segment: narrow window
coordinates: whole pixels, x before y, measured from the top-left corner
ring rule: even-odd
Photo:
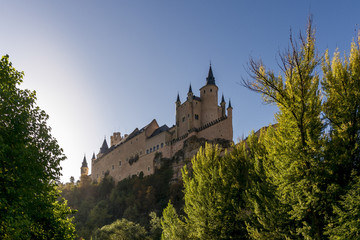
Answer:
[[[112,165],[112,169],[114,169],[114,165]]]
[[[157,151],[159,149],[159,145],[157,145]]]
[[[148,166],[148,171],[150,171],[150,166]]]
[[[210,92],[212,92],[212,89],[210,89]]]
[[[161,143],[161,147],[162,149],[164,144],[162,143]]]
[[[119,161],[119,166],[121,166],[121,161]]]
[[[183,123],[185,121],[185,117],[183,117],[182,120]]]
[[[155,151],[155,145],[153,148],[153,151]]]
[[[149,149],[147,149],[146,151],[147,155],[149,153]]]
[[[195,114],[195,119],[198,120],[199,120],[199,115],[197,114]]]

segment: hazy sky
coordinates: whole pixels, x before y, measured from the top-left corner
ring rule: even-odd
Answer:
[[[198,91],[205,83],[210,61],[211,61],[220,97],[223,92],[227,102],[230,97],[233,108],[234,141],[252,131],[274,122],[275,107],[262,104],[261,96],[240,86],[241,78],[248,78],[246,67],[250,56],[262,59],[265,64],[278,72],[276,61],[278,54],[288,46],[290,27],[295,35],[305,29],[309,13],[313,15],[318,51],[321,55],[327,47],[332,54],[336,48],[348,52],[360,20],[360,1],[297,1],[293,0],[223,1],[195,0],[91,1],[87,0],[37,1],[0,1],[1,16],[0,27],[0,55],[9,54],[14,66],[25,73],[23,87],[37,91],[38,105],[50,115],[48,123],[68,159],[62,163],[63,171],[62,181],[67,182],[71,176],[79,178],[82,159],[85,153],[89,164],[92,153],[97,153],[105,136],[107,141],[115,130],[124,134],[145,126],[155,118],[160,125],[166,124],[170,127],[174,124],[176,95],[179,91],[181,101],[185,100],[190,82],[195,95],[199,95]]]

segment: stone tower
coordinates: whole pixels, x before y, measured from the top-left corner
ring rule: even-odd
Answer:
[[[214,78],[211,65],[210,66],[207,79],[206,80],[206,85],[201,88],[200,89],[200,98],[202,102],[201,113],[201,125],[204,125],[213,120],[217,118],[218,118],[218,88],[215,83],[215,78]]]
[[[82,163],[81,172],[81,176],[84,175],[86,175],[87,177],[88,173],[88,169],[89,171],[86,159],[86,157],[84,154],[84,158]]]

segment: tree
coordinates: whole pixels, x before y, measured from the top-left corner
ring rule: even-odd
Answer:
[[[45,123],[49,116],[36,105],[36,93],[28,90],[22,90],[17,87],[22,81],[23,73],[16,70],[9,61],[9,56],[3,56],[0,62],[0,183],[0,239],[74,239],[74,227],[69,216],[72,212],[66,205],[66,201],[57,201],[59,193],[56,189],[56,182],[59,178],[61,168],[59,164],[65,157],[62,150],[58,145],[56,139],[51,136],[50,129]]]
[[[160,240],[161,238],[162,231],[161,224],[161,220],[157,215],[155,212],[150,212],[149,217],[151,218],[150,223],[150,231],[151,239],[156,240]]]
[[[106,225],[101,228],[96,230],[93,239],[95,240],[99,239],[100,240],[109,240],[113,239],[132,240],[143,240],[150,239],[147,237],[147,233],[144,227],[141,226],[125,219],[120,219],[122,220],[117,220],[111,224],[110,225]]]
[[[245,203],[243,195],[247,185],[246,176],[247,168],[245,160],[245,145],[236,146],[231,153],[223,152],[219,147],[206,144],[205,148],[201,148],[197,154],[192,160],[192,172],[185,165],[182,171],[184,186],[185,203],[184,210],[185,214],[184,221],[179,219],[174,208],[170,203],[163,213],[164,220],[162,221],[163,231],[163,239],[227,239],[231,238],[238,239],[246,239],[246,233],[245,220],[248,214],[245,210]]]
[[[349,56],[344,55],[344,59],[341,59],[339,51],[336,51],[331,62],[328,52],[326,52],[322,67],[324,73],[322,82],[323,90],[326,97],[323,108],[325,119],[329,129],[329,134],[326,146],[326,158],[331,159],[331,188],[334,201],[332,205],[334,210],[334,215],[331,215],[327,228],[330,239],[359,239],[360,235],[359,215],[360,203],[359,193],[360,186],[359,182],[360,178],[360,76],[360,35],[357,41],[352,42]]]
[[[161,239],[164,240],[181,240],[188,239],[188,232],[187,232],[185,223],[181,220],[180,219],[175,209],[171,203],[172,202],[169,202],[167,207],[163,210],[163,217],[161,220],[161,225],[163,230],[162,232]]]
[[[261,62],[250,60],[250,71],[253,81],[244,81],[244,85],[250,89],[262,94],[265,102],[276,104],[280,111],[274,116],[277,122],[276,128],[270,128],[264,139],[264,143],[267,154],[267,159],[263,166],[265,167],[266,181],[273,185],[275,190],[274,197],[278,200],[277,210],[283,214],[280,224],[273,226],[272,232],[281,232],[283,238],[298,238],[323,239],[327,209],[329,204],[326,193],[326,179],[328,175],[322,150],[323,142],[322,136],[324,127],[321,120],[321,98],[319,88],[319,77],[315,70],[320,61],[316,53],[313,27],[310,19],[305,39],[300,33],[300,47],[290,35],[290,49],[280,56],[280,66],[282,73],[278,77],[271,71],[267,70]],[[281,224],[290,220],[289,224]]]
[[[245,140],[247,148],[247,159],[249,166],[248,177],[249,185],[246,191],[247,209],[251,214],[248,219],[246,219],[248,233],[251,238],[260,240],[261,239],[285,239],[286,233],[291,226],[291,220],[284,217],[291,208],[285,209],[276,195],[276,185],[273,184],[267,176],[267,170],[271,164],[268,157],[267,150],[264,144],[264,138],[266,135],[267,130],[273,130],[271,125],[268,129],[264,128],[259,131],[258,134],[253,133]]]

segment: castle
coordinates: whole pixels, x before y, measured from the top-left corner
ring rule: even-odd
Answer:
[[[113,177],[116,182],[133,175],[138,175],[142,172],[144,176],[149,175],[154,173],[155,167],[154,159],[157,154],[161,154],[163,158],[169,158],[173,157],[175,153],[182,149],[184,141],[193,136],[209,140],[222,139],[232,141],[233,137],[232,116],[232,108],[230,100],[227,109],[223,94],[221,100],[220,105],[218,105],[218,87],[216,86],[211,64],[210,66],[206,83],[200,90],[200,97],[195,96],[190,85],[185,102],[181,103],[179,93],[175,102],[176,108],[176,115],[175,124],[170,128],[166,125],[159,126],[155,119],[141,129],[136,128],[132,133],[123,136],[118,132],[113,133],[110,140],[110,148],[105,138],[97,156],[94,153],[91,160],[92,171],[90,176],[93,181],[100,181],[107,173]],[[81,168],[81,174],[88,175],[88,169],[85,156]]]

